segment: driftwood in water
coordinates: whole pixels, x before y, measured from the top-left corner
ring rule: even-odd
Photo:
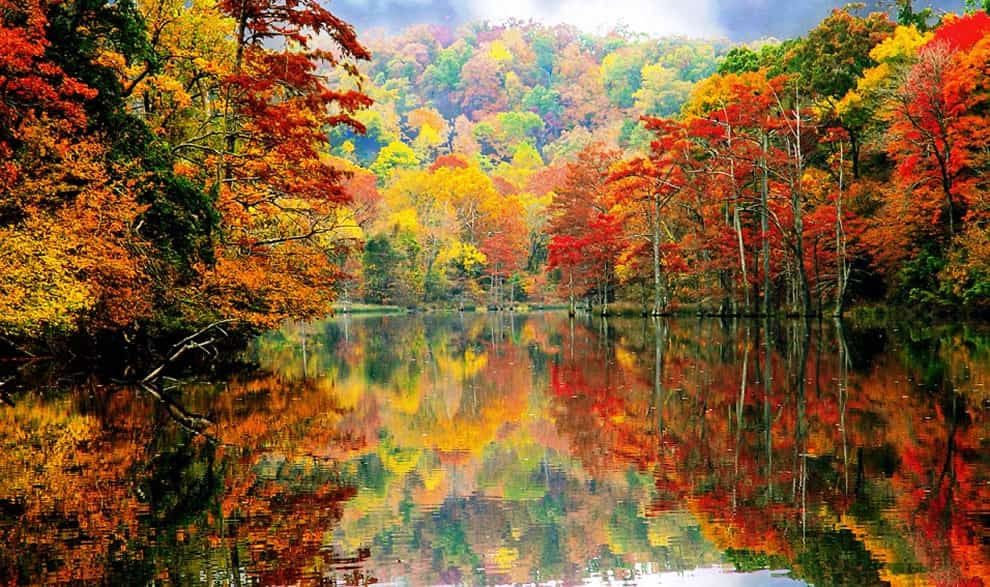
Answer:
[[[154,398],[165,407],[170,417],[181,426],[191,433],[203,435],[212,440],[216,440],[204,431],[213,425],[213,422],[205,417],[188,411],[159,389],[156,383],[166,368],[184,355],[188,350],[197,349],[214,356],[218,353],[212,345],[228,334],[221,326],[235,320],[228,319],[215,322],[181,340],[170,348],[170,356],[161,364],[146,375],[139,383],[139,387]]]
[[[214,348],[210,347],[223,337],[227,337],[227,333],[221,326],[234,321],[232,318],[213,323],[202,329],[190,335],[174,345],[171,350],[172,354],[160,365],[143,378],[140,383],[147,384],[159,379],[163,370],[170,364],[178,360],[187,350],[198,349],[210,354],[217,354]],[[215,330],[220,336],[214,335],[205,340],[196,340],[207,335]]]

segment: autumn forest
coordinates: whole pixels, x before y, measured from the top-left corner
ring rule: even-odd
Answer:
[[[0,585],[473,585],[504,584],[983,585],[990,574],[990,135],[990,0],[877,2],[769,15],[777,0],[520,0],[518,19],[479,18],[481,0],[457,2],[458,18],[409,25],[447,0],[0,0]],[[708,34],[659,35],[616,24],[590,31],[587,22],[648,7],[676,19],[717,6],[800,24],[803,35],[744,39]],[[376,28],[355,11],[407,7],[401,26]],[[550,13],[574,16],[575,25],[552,23]]]
[[[990,15],[974,2],[967,14],[942,14],[901,1],[891,15],[854,6],[835,10],[802,38],[743,43],[650,37],[621,29],[602,35],[520,21],[410,28],[397,35],[361,34],[314,0],[2,0],[0,9],[0,332],[8,345],[78,334],[136,335],[187,331],[217,320],[236,320],[246,331],[271,327],[288,318],[314,318],[355,303],[454,309],[559,304],[590,311],[659,314],[682,311],[727,315],[838,315],[851,306],[912,306],[933,313],[986,311],[990,297],[990,155]]]

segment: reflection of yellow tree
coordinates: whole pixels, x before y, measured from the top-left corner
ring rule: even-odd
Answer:
[[[369,546],[382,577],[403,575],[431,581],[464,579],[480,568],[489,581],[526,582],[537,576],[580,581],[592,560],[606,569],[629,569],[636,563],[657,563],[683,569],[729,561],[742,569],[779,564],[810,580],[827,583],[862,574],[879,580],[958,581],[983,573],[987,558],[965,504],[986,502],[985,477],[978,465],[980,414],[974,410],[990,361],[974,333],[930,334],[938,350],[927,355],[938,366],[915,374],[908,367],[915,359],[888,354],[860,372],[848,367],[848,347],[827,333],[799,325],[774,326],[766,336],[755,327],[728,329],[715,322],[572,324],[563,316],[512,317],[488,316],[353,319],[344,333],[340,322],[290,328],[261,342],[255,354],[277,376],[248,384],[220,415],[218,428],[266,447],[267,463],[302,453],[327,458],[359,486],[331,535],[339,551],[354,552]],[[914,384],[928,374],[941,373],[934,389],[919,393]],[[391,544],[388,553],[375,551],[375,544]],[[844,566],[827,562],[837,557],[841,548]],[[765,385],[762,376],[768,371],[776,376]],[[308,405],[293,403],[300,393]],[[249,487],[231,494],[250,495]]]
[[[0,480],[0,502],[13,505],[0,517],[0,540],[17,547],[0,552],[0,579],[17,583],[112,583],[159,580],[182,582],[203,572],[230,581],[243,572],[265,583],[290,583],[328,573],[337,558],[324,548],[324,534],[333,528],[340,516],[340,504],[354,494],[347,472],[334,464],[350,456],[364,441],[339,430],[340,410],[326,388],[263,377],[227,383],[223,388],[191,385],[184,396],[190,410],[208,413],[216,420],[206,436],[192,437],[170,420],[149,395],[89,385],[57,401],[29,397],[0,412],[0,422],[5,432],[0,449],[0,467],[11,473]]]
[[[125,557],[126,544],[139,536],[139,519],[149,511],[122,476],[145,457],[139,440],[148,438],[141,421],[151,418],[150,410],[128,404],[129,397],[119,394],[110,398],[106,411],[120,417],[110,435],[98,417],[82,414],[69,401],[49,402],[28,398],[13,407],[0,410],[0,426],[4,431],[0,446],[0,499],[18,513],[16,523],[0,525],[0,539],[6,546],[0,554],[0,576],[16,582],[70,583],[99,583],[107,580],[106,569],[114,560]]]

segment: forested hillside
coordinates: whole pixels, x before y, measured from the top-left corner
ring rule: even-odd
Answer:
[[[396,37],[358,33],[314,0],[0,0],[0,334],[10,340],[65,334],[185,329],[228,318],[254,329],[329,312],[334,301],[453,307],[584,300],[604,311],[615,301],[656,314],[683,308],[725,313],[833,313],[853,303],[923,304],[930,309],[985,309],[990,298],[990,216],[987,171],[990,160],[990,16],[975,4],[967,15],[934,15],[902,1],[895,17],[840,9],[801,39],[731,47],[727,42],[648,38],[620,30],[604,36],[529,23],[475,24],[455,30],[417,26]]]
[[[619,31],[603,38],[584,34],[571,27],[548,28],[533,24],[511,23],[505,26],[479,24],[454,32],[417,26],[397,37],[368,40],[374,58],[366,69],[367,83],[362,87],[376,104],[355,116],[367,129],[362,135],[346,128],[330,134],[334,154],[358,167],[354,194],[360,193],[360,224],[367,240],[362,259],[347,268],[356,287],[346,295],[374,302],[409,304],[433,302],[464,304],[502,304],[525,298],[542,300],[554,298],[559,274],[547,275],[549,223],[554,214],[553,199],[561,200],[569,166],[589,147],[645,154],[652,136],[640,122],[641,116],[676,116],[698,82],[715,73],[728,46],[684,39],[652,40]],[[591,190],[603,181],[589,175],[581,189]]]
[[[802,39],[737,46],[682,39],[649,39],[619,32],[597,38],[566,27],[547,28],[533,24],[475,25],[455,34],[422,26],[400,36],[369,41],[374,56],[364,88],[377,102],[358,116],[368,133],[333,132],[334,153],[361,168],[365,243],[363,257],[351,259],[349,297],[373,302],[511,305],[513,301],[581,300],[597,305],[618,300],[656,314],[683,308],[724,313],[835,313],[853,302],[923,304],[933,310],[983,307],[988,298],[987,103],[988,19],[984,11],[937,19],[904,3],[895,20],[883,13],[862,14],[851,8],[834,12]]]

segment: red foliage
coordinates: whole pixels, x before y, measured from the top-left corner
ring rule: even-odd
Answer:
[[[942,44],[948,45],[954,51],[966,51],[972,48],[980,41],[990,34],[990,15],[982,11],[978,11],[962,16],[950,16],[945,19],[940,27],[935,30],[933,37],[925,47],[927,48]]]
[[[96,96],[96,91],[67,75],[60,66],[46,58],[45,52],[50,43],[46,40],[47,12],[58,3],[46,0],[0,0],[0,162],[0,187],[7,187],[17,179],[17,165],[11,160],[26,125],[36,122],[43,117],[53,122],[53,130],[72,132],[85,127],[84,101]]]
[[[433,172],[442,168],[461,169],[465,169],[469,167],[469,163],[461,155],[455,154],[444,154],[437,157],[434,162],[429,168],[429,172]]]

